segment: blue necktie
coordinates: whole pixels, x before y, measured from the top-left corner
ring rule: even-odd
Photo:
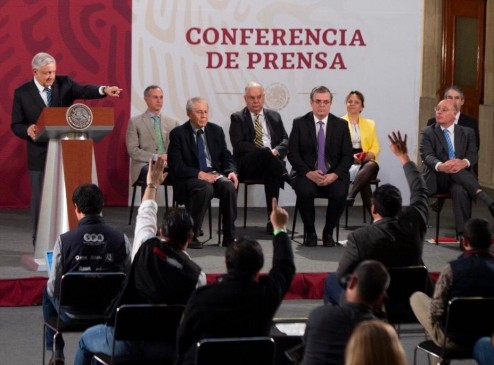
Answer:
[[[320,120],[318,123],[320,127],[318,133],[318,152],[317,169],[322,171],[325,175],[326,171],[325,152],[325,132],[323,128],[324,123]]]
[[[199,164],[199,169],[202,171],[208,171],[208,168],[206,159],[205,146],[204,141],[202,135],[205,132],[201,129],[199,129],[196,133],[197,152],[198,156]]]
[[[45,93],[46,91],[47,99],[47,105],[49,108],[52,104],[52,90],[50,88],[46,87],[44,89]]]
[[[455,153],[453,145],[451,139],[449,135],[449,131],[447,129],[443,129],[444,135],[445,138],[447,143],[448,149],[448,155],[449,159],[455,159]]]

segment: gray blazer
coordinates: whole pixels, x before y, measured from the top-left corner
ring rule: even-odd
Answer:
[[[158,150],[153,125],[153,123],[147,112],[131,118],[129,121],[126,137],[126,141],[127,151],[131,159],[131,182],[134,183],[138,178],[142,167],[148,163],[154,153],[158,154]],[[161,130],[165,148],[168,149],[169,141],[169,134],[172,129],[179,125],[179,122],[175,119],[161,114]]]

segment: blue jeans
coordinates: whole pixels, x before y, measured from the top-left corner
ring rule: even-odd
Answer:
[[[325,304],[329,303],[336,306],[339,306],[341,296],[344,291],[337,278],[337,273],[329,273],[325,281],[324,288],[324,294],[323,298]]]
[[[74,365],[90,365],[93,354],[99,353],[111,356],[114,336],[114,327],[103,324],[101,324],[89,328],[82,334],[79,342],[77,351],[75,356]],[[175,356],[175,343],[152,342],[130,341],[115,341],[114,355],[119,356],[124,356],[140,358],[143,360],[146,358],[154,359],[155,358],[165,358],[164,364],[173,363]]]
[[[482,337],[475,343],[473,353],[474,351],[474,357],[479,365],[490,365],[494,364],[494,347],[490,337]]]
[[[45,320],[51,317],[59,315],[57,311],[59,304],[58,298],[53,297],[47,293],[46,285],[45,286],[42,303],[43,316]],[[51,329],[47,327],[45,329],[45,343],[46,349],[51,350],[53,349],[53,337],[56,333]],[[56,350],[55,357],[59,358],[63,358],[64,342],[62,335],[63,334],[59,334],[56,339]],[[70,320],[63,311],[60,314],[60,318],[65,321]]]

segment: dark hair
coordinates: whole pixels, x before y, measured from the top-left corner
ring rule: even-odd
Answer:
[[[101,213],[103,207],[104,201],[103,193],[97,185],[93,184],[82,184],[75,189],[72,196],[72,202],[80,209],[82,213],[86,215],[97,214]]]
[[[191,234],[193,230],[193,221],[189,213],[186,209],[182,208],[172,208],[166,212],[163,218],[161,227],[163,236],[167,238],[172,247],[176,249],[182,249],[185,245],[187,241],[189,234]]]
[[[156,89],[163,90],[157,85],[150,85],[146,87],[143,94],[144,94],[144,97],[147,97],[148,96],[150,91]]]
[[[364,260],[354,269],[353,275],[357,280],[357,291],[360,298],[363,302],[370,304],[376,301],[389,285],[390,279],[389,273],[383,264],[374,260]]]
[[[346,95],[345,102],[348,102],[348,100],[351,95],[355,95],[361,102],[362,108],[366,107],[365,106],[364,104],[365,100],[364,96],[360,91],[354,90],[352,92],[351,90],[347,96]]]
[[[310,94],[310,100],[312,103],[314,94],[319,93],[329,93],[330,95],[330,100],[332,103],[333,97],[333,96],[331,92],[327,87],[323,86],[317,86],[313,88]]]
[[[479,218],[471,218],[465,222],[464,226],[464,230],[463,234],[473,248],[480,249],[487,249],[490,247],[492,238],[492,232],[490,223],[487,220]]]
[[[402,198],[400,190],[396,187],[390,184],[384,184],[375,190],[373,194],[371,199],[377,213],[378,213],[383,217],[392,217],[397,216],[400,212],[402,208]]]
[[[239,238],[237,241],[230,244],[225,253],[227,272],[237,278],[245,280],[250,280],[254,278],[261,269],[264,263],[264,257],[262,249],[258,242],[255,240],[244,238]]]

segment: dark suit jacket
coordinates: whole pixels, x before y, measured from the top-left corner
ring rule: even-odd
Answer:
[[[32,171],[40,171],[44,170],[48,142],[34,142],[27,134],[28,127],[32,124],[36,124],[39,117],[42,111],[46,106],[33,80],[32,80],[17,88],[14,93],[11,127],[15,135],[27,141],[28,169]],[[79,99],[93,99],[106,97],[99,93],[99,86],[78,84],[69,77],[57,75],[52,86],[52,107],[67,107],[73,104],[74,100]]]
[[[186,195],[184,180],[191,178],[197,178],[199,173],[199,166],[196,143],[193,129],[189,120],[187,122],[171,130],[170,135],[170,142],[168,150],[168,161],[174,181],[174,193],[177,197],[178,203],[185,203]],[[212,169],[226,176],[231,172],[235,172],[236,170],[231,153],[227,148],[223,129],[218,125],[208,122],[205,128],[205,133],[207,146],[211,160]]]
[[[255,130],[251,115],[248,109],[244,107],[244,109],[231,115],[231,122],[229,132],[233,150],[233,155],[236,161],[248,153],[256,150],[257,148],[254,141],[255,137]],[[284,159],[287,153],[288,141],[288,136],[286,132],[280,115],[278,112],[267,109],[263,109],[263,113],[271,138],[271,148],[278,151],[281,159]]]
[[[423,172],[425,181],[430,195],[437,191],[439,173],[435,169],[437,162],[444,162],[448,160],[448,149],[444,134],[439,124],[436,124],[423,128],[421,132],[420,153],[423,164]],[[460,159],[468,159],[470,163],[469,171],[478,161],[478,152],[475,140],[474,129],[465,127],[459,125],[455,125],[454,134],[454,144],[456,157]]]
[[[206,338],[226,337],[263,336],[269,335],[271,322],[275,313],[290,285],[295,272],[294,258],[290,239],[286,233],[280,233],[273,238],[273,263],[269,274],[260,276],[258,281],[248,280],[242,280],[231,275],[226,275],[214,284],[199,288],[191,296],[187,304],[182,322],[177,333],[178,364],[194,364],[196,344],[199,340]]]
[[[379,261],[388,267],[398,267],[422,264],[422,254],[424,237],[427,230],[428,212],[428,195],[425,183],[415,163],[409,161],[403,168],[411,191],[410,206],[404,209],[398,217],[389,217],[383,218],[371,225],[360,228],[349,234],[347,244],[340,260],[337,273],[339,279],[353,272],[356,266],[362,261],[371,259]]]
[[[288,159],[296,175],[303,176],[308,172],[316,169],[318,153],[318,147],[316,135],[316,127],[314,122],[313,113],[310,112],[305,115],[294,120],[289,139],[288,154]],[[342,181],[349,183],[349,169],[354,160],[349,129],[346,121],[329,113],[326,131],[326,146],[325,148],[326,160],[330,163],[331,167],[328,173],[335,172]]]
[[[479,124],[478,120],[464,114],[460,113],[460,114],[457,125],[458,125],[471,128],[474,130],[476,143],[478,150],[480,147],[480,139]],[[428,126],[432,125],[436,123],[436,121],[435,117],[428,119],[427,126]]]

